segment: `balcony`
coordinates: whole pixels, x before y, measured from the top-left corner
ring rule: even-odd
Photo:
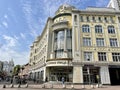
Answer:
[[[52,26],[53,30],[57,30],[65,28],[68,28],[68,21],[59,21],[61,22],[54,23]]]

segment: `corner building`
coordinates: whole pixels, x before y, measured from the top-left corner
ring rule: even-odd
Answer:
[[[36,38],[31,47],[30,58],[29,64],[30,62],[31,66],[29,74],[30,72],[30,77],[39,80],[45,81],[45,80],[47,76],[48,81],[61,81],[62,77],[64,77],[66,82],[81,83],[85,83],[89,84],[93,83],[112,84],[120,84],[120,12],[112,8],[103,8],[89,7],[84,10],[79,10],[72,6],[68,5],[64,5],[60,6],[56,12],[54,17],[53,18],[49,17],[46,24],[44,29],[41,35]]]

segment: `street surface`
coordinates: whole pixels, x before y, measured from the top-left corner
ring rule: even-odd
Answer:
[[[28,88],[25,88],[24,86],[21,86],[21,88],[17,88],[17,85],[14,88],[6,87],[6,88],[2,88],[3,87],[3,85],[0,85],[0,90],[120,90],[120,86],[103,86],[101,88],[97,88],[95,87],[94,88],[88,85],[88,86],[85,87],[85,89],[83,89],[81,85],[78,85],[74,89],[71,89],[71,87],[68,85],[66,86],[66,89],[63,89],[62,87],[61,88],[57,86],[57,87],[55,87],[55,89],[54,88],[48,88],[46,89],[46,88],[41,88],[36,85],[34,85],[34,88],[33,85],[29,85],[29,87]],[[58,87],[58,88],[57,88]]]

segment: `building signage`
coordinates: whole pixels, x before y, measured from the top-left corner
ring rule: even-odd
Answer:
[[[49,66],[60,66],[58,65],[62,66],[60,65],[66,66],[64,65],[68,66],[66,65],[72,65],[72,62],[70,61],[66,61],[60,60],[62,61],[50,61],[46,63],[48,67]]]

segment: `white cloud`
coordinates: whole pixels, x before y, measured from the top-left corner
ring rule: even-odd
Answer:
[[[21,33],[20,34],[21,38],[25,39],[26,38],[25,34]]]
[[[7,41],[6,42],[7,47],[12,47],[16,46],[17,40],[15,37],[11,37],[6,35],[3,35],[3,39]]]
[[[8,23],[5,21],[3,21],[2,24],[5,28],[8,28]]]
[[[0,55],[0,60],[5,61],[7,61],[13,59],[16,65],[17,64],[21,64],[21,65],[26,63],[27,61],[28,63],[29,55],[29,51],[25,50],[27,51],[19,51],[15,49],[17,48],[19,44],[18,41],[18,37],[16,36],[10,37],[12,36],[3,35],[3,40],[4,38],[5,42],[4,44],[0,44],[0,53],[1,57]]]
[[[5,61],[7,61],[13,59],[16,65],[17,64],[21,64],[22,65],[26,63],[27,62],[28,62],[29,53],[27,51],[21,52],[16,51],[10,48],[5,49],[7,48],[5,46],[1,48],[0,51],[0,56],[1,54],[0,59],[0,60]]]
[[[5,19],[8,19],[8,17],[6,13],[4,16]]]

